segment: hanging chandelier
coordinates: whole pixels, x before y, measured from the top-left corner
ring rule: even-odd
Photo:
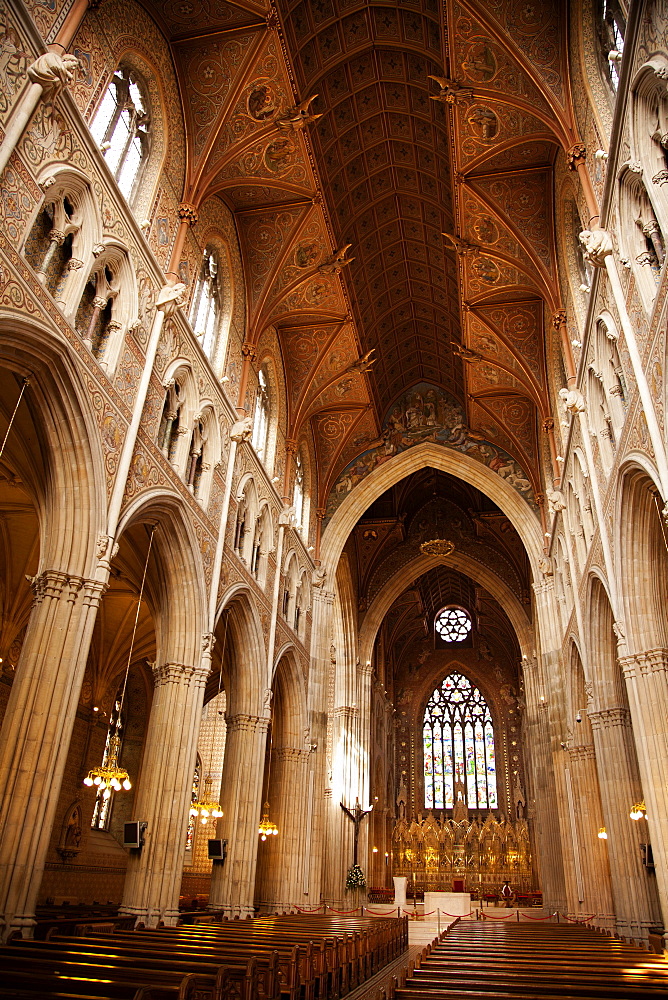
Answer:
[[[221,655],[218,689],[216,700],[216,712],[210,750],[209,770],[204,779],[204,793],[191,803],[189,816],[194,819],[199,818],[202,825],[206,825],[210,817],[216,819],[221,818],[224,814],[220,807],[220,803],[214,800],[212,790],[213,778],[211,773],[214,747],[216,743],[216,735],[219,710],[217,700],[221,693],[222,681],[222,673],[229,619],[229,609],[225,609],[225,625]]]
[[[279,835],[277,825],[269,820],[269,803],[268,798],[264,801],[263,812],[258,829],[258,833],[262,842],[266,841],[267,837]],[[267,773],[266,791],[268,796],[270,782],[271,768],[271,763],[273,744],[273,719],[270,719],[269,740],[269,755]]]
[[[206,825],[209,818],[217,819],[225,815],[220,808],[219,802],[213,800],[212,785],[213,780],[211,774],[207,774],[204,780],[204,788],[203,795],[196,801],[191,804],[190,812],[190,816],[194,818],[199,817],[202,825]]]
[[[109,739],[101,765],[91,769],[83,782],[88,787],[95,786],[102,791],[103,800],[109,799],[113,791],[130,790],[132,786],[127,771],[119,765],[118,759],[121,751],[120,731],[122,724],[122,711],[133,652],[142,600],[153,539],[157,524],[152,524],[150,532],[148,546],[138,598],[132,634],[121,696],[118,703],[114,733]]]
[[[629,815],[631,819],[638,821],[639,820],[646,817],[646,809],[644,799],[643,801],[636,803],[633,807]]]
[[[110,740],[108,754],[103,764],[90,770],[83,783],[87,786],[97,786],[103,790],[103,798],[108,800],[112,791],[130,790],[132,786],[127,771],[118,765],[121,741],[119,736],[115,734]]]
[[[266,841],[267,836],[278,835],[278,829],[276,825],[269,820],[269,802],[265,801],[263,809],[263,814],[259,825],[258,832],[262,841]]]
[[[608,835],[605,827],[601,827],[597,835],[599,839],[603,840],[607,840],[608,839]]]

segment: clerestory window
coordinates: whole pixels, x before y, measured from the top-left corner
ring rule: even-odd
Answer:
[[[218,277],[219,267],[218,258],[213,248],[207,247],[204,253],[201,267],[191,306],[189,319],[194,332],[207,356],[211,358],[215,344],[220,308],[220,293]]]
[[[142,166],[148,157],[150,142],[150,114],[145,87],[137,74],[126,65],[121,64],[115,72],[91,124],[91,130],[122,193],[128,201],[132,199]]]

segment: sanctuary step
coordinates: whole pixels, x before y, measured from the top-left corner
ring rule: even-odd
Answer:
[[[16,940],[0,948],[0,997],[53,998],[64,1000],[202,1000],[321,1000],[343,997],[400,955],[408,945],[407,919],[350,917],[286,916],[270,918],[148,930],[119,930],[112,934],[91,932],[85,936],[53,935],[49,941]]]
[[[668,996],[668,963],[664,958],[577,925],[497,923],[481,921],[457,923],[421,960],[418,968],[410,970],[404,984],[391,991],[396,1000],[464,1000],[539,998],[545,1000],[653,1000]]]

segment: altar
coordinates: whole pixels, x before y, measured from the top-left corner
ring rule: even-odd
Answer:
[[[443,913],[453,916],[468,916],[471,910],[471,897],[469,893],[461,892],[434,892],[426,891],[424,894],[424,913],[427,914],[433,911],[439,910]]]

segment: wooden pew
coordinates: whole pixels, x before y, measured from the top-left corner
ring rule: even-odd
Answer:
[[[532,925],[486,921],[482,922],[460,922],[416,962],[403,984],[393,989],[396,1000],[456,1000],[460,998],[468,1000],[516,1000],[539,996],[543,1000],[644,1000],[658,1000],[668,995],[668,965],[661,959],[635,947],[595,933],[580,926]]]

